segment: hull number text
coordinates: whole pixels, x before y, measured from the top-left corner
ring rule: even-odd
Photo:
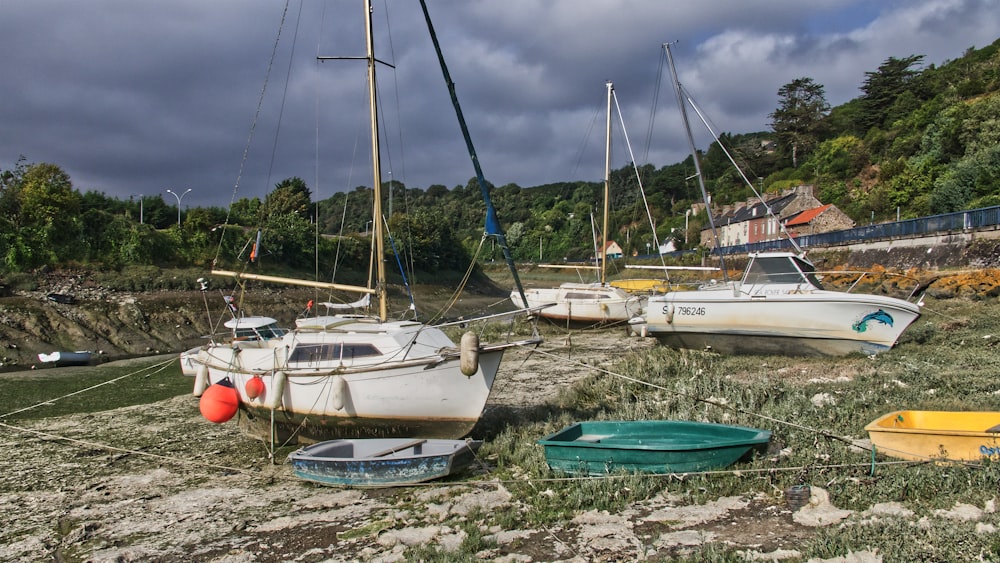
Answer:
[[[706,315],[706,307],[678,306],[674,310],[674,315],[689,316],[702,316]],[[663,315],[669,315],[669,310],[668,306],[663,306]]]

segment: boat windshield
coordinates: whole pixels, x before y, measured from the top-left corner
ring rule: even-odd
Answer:
[[[380,351],[373,345],[365,343],[354,344],[334,343],[299,345],[292,352],[288,361],[292,363],[311,363],[337,361],[344,359],[350,360],[355,358],[381,355]]]
[[[814,265],[797,257],[793,257],[792,259],[809,283],[820,289],[823,289],[821,283],[815,273],[815,269]]]
[[[234,329],[234,337],[240,339],[255,339],[266,340],[280,337],[286,333],[285,329],[281,328],[276,324],[270,324],[258,327],[238,327]]]
[[[754,257],[744,277],[743,283],[755,285],[780,284],[794,284],[807,283],[821,289],[821,285],[815,274],[815,269],[811,264],[796,257],[790,256],[781,256],[779,257]]]

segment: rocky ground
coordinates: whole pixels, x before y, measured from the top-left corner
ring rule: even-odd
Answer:
[[[0,469],[6,493],[0,494],[0,561],[209,561],[213,562],[330,561],[401,561],[410,546],[429,545],[447,554],[468,538],[463,525],[481,512],[517,506],[518,501],[508,490],[510,484],[489,479],[489,460],[480,460],[459,479],[406,488],[371,490],[327,488],[294,479],[284,458],[269,459],[269,446],[243,437],[232,423],[214,426],[200,417],[195,397],[185,395],[153,404],[42,420],[4,429],[0,436]],[[906,511],[902,506],[873,506],[865,516],[837,509],[817,487],[805,507],[793,513],[780,491],[758,490],[697,505],[686,504],[667,487],[661,494],[619,512],[585,511],[558,528],[481,529],[490,546],[477,555],[480,559],[502,561],[582,561],[663,560],[708,541],[742,547],[749,556],[777,560],[796,557],[795,545],[823,526],[835,525],[847,518],[889,517]],[[612,357],[653,343],[615,333],[573,333],[571,340],[554,336],[540,350],[514,350],[505,362],[485,417],[509,415],[513,410],[543,403],[588,372],[581,364],[601,367]],[[853,561],[878,561],[876,554],[861,554]],[[543,481],[534,485],[540,494],[552,494]],[[967,508],[981,513],[994,507]],[[482,481],[470,485],[470,476]]]
[[[259,562],[284,561],[401,561],[409,548],[426,544],[446,554],[468,539],[468,526],[481,512],[519,506],[510,484],[490,479],[490,460],[481,460],[460,479],[407,488],[372,490],[337,489],[313,485],[293,478],[283,454],[272,456],[268,445],[244,438],[234,424],[210,425],[200,416],[196,398],[186,395],[152,404],[34,421],[0,430],[0,561],[162,561]],[[823,527],[911,517],[906,505],[874,505],[864,512],[848,512],[830,504],[822,488],[814,488],[807,506],[794,512],[778,490],[756,490],[691,506],[666,489],[660,494],[615,513],[585,510],[556,528],[519,527],[478,529],[486,546],[476,557],[499,561],[595,561],[668,560],[691,547],[714,541],[740,548],[749,559],[796,560],[796,546]],[[105,359],[163,353],[163,362],[176,362],[175,352],[196,343],[209,329],[202,297],[196,292],[141,294],[97,291],[69,305],[48,301],[47,289],[0,298],[0,335],[6,368],[25,370],[37,363],[36,352],[57,349],[89,349],[102,352]],[[550,335],[540,350],[514,350],[506,357],[484,418],[516,415],[518,409],[540,405],[589,372],[579,365],[602,366],[633,348],[651,345],[651,341],[625,337],[624,331]],[[1000,281],[995,270],[973,270],[936,275],[927,287],[941,295],[963,295],[974,299],[996,296]],[[982,506],[958,505],[921,525],[978,520],[997,512],[993,500]],[[275,292],[266,307],[292,320],[309,296],[303,292]],[[496,302],[496,295],[479,295],[471,306],[488,307]],[[853,553],[851,561],[880,561],[878,553]],[[538,494],[552,494],[544,482],[536,482]]]

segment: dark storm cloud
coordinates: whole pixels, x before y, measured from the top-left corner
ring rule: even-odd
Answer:
[[[192,189],[183,205],[227,205],[239,180],[238,197],[261,197],[286,176],[302,176],[319,198],[369,183],[364,64],[357,61],[316,62],[316,56],[363,56],[361,0],[291,3],[234,0],[174,2],[11,0],[0,5],[0,168],[11,168],[22,153],[29,162],[52,162],[70,174],[79,191],[95,190],[123,198]],[[998,0],[920,0],[903,4],[836,0],[754,3],[726,0],[682,4],[655,0],[624,2],[534,0],[449,2],[429,0],[429,8],[486,175],[495,184],[537,185],[556,181],[600,178],[602,141],[586,138],[603,103],[605,80],[614,81],[635,154],[659,166],[683,160],[687,152],[669,83],[662,83],[650,146],[644,146],[663,42],[678,41],[674,51],[683,83],[720,131],[739,133],[766,129],[780,86],[805,75],[824,85],[834,106],[857,96],[865,74],[890,56],[926,55],[925,62],[938,64],[998,39]],[[396,67],[379,69],[387,176],[415,187],[463,185],[474,175],[419,7],[419,2],[375,2],[374,19],[379,57]],[[267,91],[258,116],[256,105],[267,76]],[[268,64],[284,17],[273,65]],[[253,123],[253,140],[241,167]],[[698,131],[702,147],[711,139]]]

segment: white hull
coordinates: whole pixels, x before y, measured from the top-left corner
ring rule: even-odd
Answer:
[[[711,349],[720,353],[806,355],[843,355],[851,353],[875,354],[892,348],[900,336],[920,315],[920,307],[905,300],[879,295],[845,293],[820,289],[809,283],[811,275],[778,270],[782,260],[794,262],[789,254],[763,254],[752,257],[757,262],[771,264],[760,270],[750,270],[743,282],[692,291],[670,292],[650,298],[644,316],[630,322],[633,331],[642,335],[655,337],[663,343],[678,348]],[[799,283],[772,283],[774,279],[788,280],[794,277],[800,278]],[[766,283],[750,283],[766,275],[773,279]]]
[[[481,347],[475,333],[465,333],[459,348],[441,329],[412,321],[389,321],[385,255],[387,230],[382,209],[382,185],[375,53],[371,1],[364,3],[372,172],[372,257],[369,284],[365,287],[213,269],[213,274],[245,279],[361,293],[362,299],[346,304],[322,303],[330,310],[343,311],[372,305],[372,317],[346,314],[327,315],[298,320],[290,333],[277,328],[273,318],[256,316],[240,318],[232,296],[225,298],[234,317],[224,325],[232,330],[229,342],[215,342],[181,354],[182,371],[195,371],[195,395],[201,396],[207,387],[228,379],[236,390],[238,405],[231,404],[232,393],[225,390],[203,398],[202,412],[209,420],[224,421],[237,410],[240,424],[252,434],[282,443],[292,439],[302,442],[361,437],[458,438],[468,433],[480,418],[494,382],[504,349],[521,344],[536,343],[541,339]],[[487,232],[504,240],[488,194],[483,193],[487,209]],[[262,231],[258,230],[255,251],[259,246]]]
[[[665,344],[681,348],[710,348],[721,353],[743,353],[801,355],[842,355],[855,352],[872,354],[891,349],[902,333],[919,315],[919,309],[908,302],[887,297],[826,292],[755,299],[747,297],[733,297],[730,290],[675,292],[650,298],[647,309],[645,328],[647,334],[657,338]],[[864,321],[865,316],[880,311],[893,320],[891,325],[874,318]]]
[[[337,438],[411,436],[434,438],[460,438],[469,432],[481,416],[498,370],[504,349],[521,343],[478,347],[478,368],[470,377],[462,373],[460,351],[441,330],[408,321],[380,323],[366,319],[326,317],[319,324],[339,324],[336,328],[322,329],[300,328],[279,338],[207,345],[194,354],[186,353],[188,360],[207,369],[207,385],[230,379],[239,394],[242,426],[253,434],[266,439],[274,432],[276,438],[283,440],[293,435],[304,442]],[[265,392],[256,398],[248,397],[245,383],[255,375],[262,377]],[[317,358],[317,354],[335,355],[331,358]]]
[[[517,290],[511,292],[511,299],[515,306],[522,308],[544,307],[538,312],[541,317],[555,321],[566,321],[579,324],[606,324],[623,323],[643,312],[646,297],[631,294],[619,288],[598,284],[565,283],[556,288],[535,288],[525,289],[525,296],[528,302],[524,304]]]

